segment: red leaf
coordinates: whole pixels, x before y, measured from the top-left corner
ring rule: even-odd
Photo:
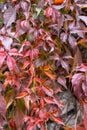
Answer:
[[[85,130],[87,130],[87,104],[84,103],[84,122]]]
[[[76,71],[87,72],[87,63],[85,63],[81,64],[78,68],[77,66]]]
[[[5,120],[6,116],[6,102],[3,96],[0,94],[0,116],[2,116]],[[0,85],[0,87],[1,87],[1,86]]]
[[[34,75],[34,64],[31,64],[29,71],[32,76]]]
[[[44,101],[41,97],[40,102],[41,107],[44,107],[45,105]]]
[[[55,104],[52,98],[48,97],[45,97],[44,100],[47,104]]]
[[[51,17],[49,16],[52,16],[53,11],[52,7],[48,7],[47,9],[46,7],[46,17],[49,18]]]
[[[49,96],[53,96],[53,91],[50,87],[46,86],[42,86],[42,90]]]
[[[16,48],[14,48],[9,51],[9,55],[12,56],[12,55],[15,56],[21,56],[23,55],[19,53]]]
[[[19,99],[24,97],[29,94],[28,93],[27,91],[24,91],[20,93],[16,98],[17,99]]]
[[[7,58],[7,62],[6,60],[9,70],[12,71],[13,71],[17,72],[18,70],[18,66],[17,68],[16,62],[14,58],[10,56],[8,56]]]
[[[6,52],[4,51],[0,51],[0,66],[1,68],[6,57]]]
[[[63,121],[59,118],[52,116],[52,118],[55,122],[59,124],[64,125]]]
[[[21,28],[24,30],[28,30],[30,27],[29,22],[25,20],[21,21]]]
[[[66,80],[64,76],[59,76],[57,80],[58,83],[66,88],[67,88],[66,84]]]
[[[26,69],[27,66],[28,68],[29,63],[30,65],[29,61],[25,61],[23,65],[22,69]]]
[[[83,78],[84,78],[84,74],[80,73],[76,73],[78,74],[74,74],[72,77],[72,81],[71,79],[73,89],[74,91],[74,95],[75,93],[76,97],[80,99],[80,98],[82,95],[82,87],[81,89]]]
[[[76,126],[76,128],[72,128],[72,130],[87,130],[85,128],[80,126]]]

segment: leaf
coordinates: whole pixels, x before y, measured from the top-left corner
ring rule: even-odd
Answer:
[[[2,41],[2,44],[6,50],[10,50],[13,40],[12,38],[6,36],[2,37],[4,36],[0,36],[0,40]]]
[[[54,76],[51,72],[45,71],[44,73],[50,78],[53,80],[55,80],[55,74]]]
[[[48,97],[44,97],[44,101],[48,104],[55,104],[52,98]]]
[[[78,16],[78,18],[82,20],[86,25],[87,27],[87,16]]]
[[[83,105],[84,107],[84,122],[85,130],[87,130],[87,104],[84,103]]]
[[[29,22],[25,20],[23,20],[23,22],[22,20],[20,24],[22,29],[25,30],[29,30],[30,28]]]
[[[22,125],[23,127],[24,119],[23,121],[24,116],[23,112],[18,108],[17,108],[15,113],[15,117],[14,118],[17,129],[18,130],[22,130]]]
[[[69,71],[69,65],[67,61],[61,60],[61,64],[63,68],[67,71],[68,74]]]
[[[14,100],[14,91],[15,90],[11,89],[7,91],[5,95],[6,105],[6,111],[13,102]]]
[[[78,41],[78,44],[83,44],[87,42],[87,39],[82,39]]]
[[[53,0],[53,4],[55,5],[59,5],[63,3],[65,0]]]
[[[54,0],[53,4],[53,8],[57,9],[55,10],[59,10],[63,8],[64,8],[66,0]]]
[[[74,93],[79,100],[82,96],[82,88],[81,88],[83,77],[84,79],[84,75],[81,73],[76,73],[78,74],[74,74],[72,77],[72,81],[71,79],[73,89],[74,91]]]
[[[28,93],[27,91],[24,91],[20,93],[16,98],[17,99],[19,99],[24,97],[29,94]]]
[[[73,128],[70,130],[87,130],[83,127],[78,125],[78,126],[75,127],[77,128]]]
[[[9,53],[10,56],[22,56],[22,54],[20,54],[16,48],[14,48],[10,50]]]
[[[79,67],[82,63],[82,55],[79,49],[80,48],[77,48],[74,58],[72,69],[73,70],[75,70],[78,65]]]
[[[42,90],[49,96],[53,96],[53,91],[50,87],[46,86],[42,86]]]
[[[6,63],[7,61],[7,65],[10,71],[14,71],[17,72],[18,70],[18,68],[16,62],[14,58],[8,55],[7,59]]]
[[[22,69],[26,69],[29,65],[30,64],[29,61],[25,61],[23,65]]]
[[[66,82],[66,80],[64,76],[60,76],[57,78],[57,82],[63,86],[67,89]]]
[[[78,45],[79,44],[85,48],[87,49],[87,44],[86,46],[87,40],[87,39],[82,39],[78,41]]]
[[[46,14],[45,14],[47,18],[51,18],[49,17],[52,16],[53,11],[52,7],[47,7],[46,10]]]
[[[64,125],[64,121],[63,123],[62,119],[52,116],[52,118],[55,122],[59,124]]]
[[[86,4],[82,3],[84,4],[80,3],[82,4],[77,4],[80,8],[85,9],[83,8],[87,8],[87,4],[85,3]]]
[[[0,51],[0,68],[1,68],[6,58],[6,52],[4,51]]]
[[[2,116],[5,120],[6,118],[6,102],[4,98],[1,94],[0,92],[0,116]]]
[[[75,49],[76,50],[77,41],[76,40],[72,35],[69,35],[69,36],[68,40],[70,45],[74,52]]]
[[[66,42],[67,40],[67,34],[65,33],[61,33],[60,38],[62,42]]]
[[[82,63],[81,65],[76,67],[76,71],[85,72],[87,72],[87,63]]]
[[[35,70],[34,65],[35,64],[31,64],[29,71],[29,72],[33,77],[34,73],[34,68]]]
[[[11,26],[12,23],[15,22],[16,16],[16,12],[14,8],[15,7],[10,7],[5,11],[4,16],[4,23],[6,26],[7,27]]]

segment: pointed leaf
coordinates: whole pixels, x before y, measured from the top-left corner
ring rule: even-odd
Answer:
[[[51,17],[49,16],[52,16],[53,11],[52,7],[48,7],[47,9],[46,7],[46,17],[49,18]]]
[[[63,123],[62,119],[52,116],[52,118],[55,122],[59,124],[64,125],[64,121]]]
[[[79,16],[78,18],[82,20],[86,25],[87,27],[87,16]]]
[[[44,73],[50,78],[53,80],[55,80],[55,74],[54,76],[51,72],[45,71]]]
[[[18,71],[18,66],[17,68],[16,62],[14,58],[10,56],[8,56],[7,58],[7,62],[6,60],[9,70],[12,71]]]
[[[6,52],[4,51],[0,51],[0,67],[2,67],[3,63],[5,60],[6,56]]]
[[[13,42],[13,39],[9,37],[6,36],[2,37],[4,36],[0,36],[0,40],[2,41],[2,45],[3,45],[5,49],[10,50],[12,42]]]
[[[14,8],[13,7],[9,7],[4,14],[4,23],[7,27],[11,26],[12,23],[15,22],[16,16],[16,12]]]
[[[17,99],[19,99],[24,97],[29,94],[28,93],[27,91],[24,91],[20,93],[16,98]]]

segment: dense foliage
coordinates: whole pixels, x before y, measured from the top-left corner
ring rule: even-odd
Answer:
[[[55,121],[58,125],[57,130],[61,126],[67,130],[71,130],[70,126],[66,126],[66,125],[62,118],[62,112],[65,107],[64,101],[60,99],[59,95],[64,92],[70,90],[75,99],[79,101],[80,105],[80,110],[84,109],[84,115],[79,122],[77,129],[82,130],[87,130],[87,68],[87,55],[86,51],[87,47],[87,4],[86,0],[67,0],[62,3],[64,1],[58,0],[54,0],[54,4],[52,0],[15,0],[9,1],[1,0],[0,3],[0,130],[36,130],[39,128],[42,130],[48,130],[48,122]],[[82,127],[78,126],[82,123]]]

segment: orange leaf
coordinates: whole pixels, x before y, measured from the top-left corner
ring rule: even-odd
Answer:
[[[55,80],[55,75],[54,75],[50,72],[45,71],[44,73],[50,78],[53,80]]]
[[[22,98],[28,94],[28,92],[26,91],[21,92],[16,98],[17,99],[18,99]]]
[[[58,5],[62,4],[65,0],[54,0],[53,3],[54,5]]]
[[[51,66],[47,65],[45,66],[44,67],[44,71],[47,71],[51,68],[49,67]]]
[[[78,41],[78,44],[82,44],[87,42],[87,39],[82,39]]]
[[[86,42],[87,44],[87,39],[82,39],[78,41],[78,44],[82,45],[84,48],[87,48]]]

